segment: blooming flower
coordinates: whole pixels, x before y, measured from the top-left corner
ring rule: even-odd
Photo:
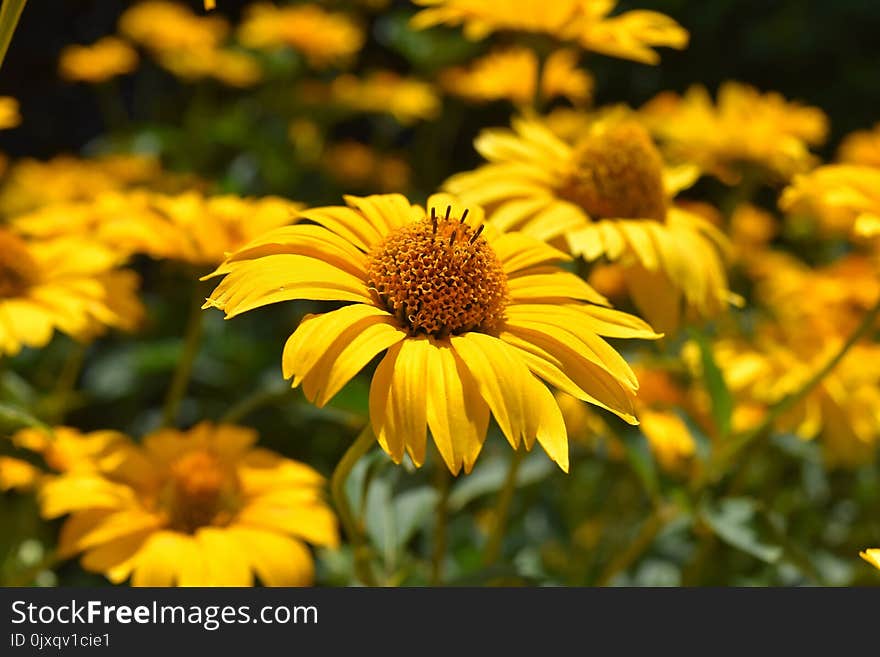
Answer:
[[[754,88],[737,82],[727,82],[719,88],[715,105],[705,87],[693,86],[682,97],[672,92],[662,92],[640,109],[641,118],[674,160],[693,162],[726,182],[734,183],[739,180],[741,163],[746,163],[762,167],[783,180],[812,167],[817,160],[808,147],[822,144],[828,132],[828,119],[820,109],[791,102],[774,92],[762,94]]]
[[[482,210],[441,194],[428,199],[428,212],[397,194],[346,198],[349,207],[313,208],[302,214],[317,225],[302,223],[268,232],[229,257],[214,274],[225,276],[205,305],[224,310],[228,318],[276,302],[303,299],[348,302],[342,308],[305,318],[286,344],[282,361],[284,374],[316,404],[322,406],[377,355],[385,352],[373,376],[369,400],[371,424],[381,446],[398,464],[407,452],[417,466],[425,460],[427,427],[451,473],[470,472],[485,439],[490,411],[513,448],[538,442],[563,470],[569,468],[566,432],[558,406],[544,382],[611,411],[634,424],[633,397],[638,384],[627,363],[600,336],[651,338],[656,334],[640,319],[605,307],[605,300],[580,279],[552,264],[566,256],[548,246],[518,233],[500,234],[482,222]]]
[[[780,197],[779,206],[788,213],[806,213],[816,218],[824,231],[833,234],[853,235],[859,237],[871,237],[880,234],[880,167],[849,164],[833,164],[820,167],[806,174],[796,176]]]
[[[534,100],[538,85],[538,61],[534,51],[524,47],[514,46],[494,51],[464,67],[452,67],[441,74],[440,83],[448,92],[474,102],[484,102],[504,99],[519,105],[530,105]],[[542,100],[564,97],[576,104],[586,103],[591,96],[594,82],[590,74],[577,68],[577,55],[573,50],[556,50],[548,58],[541,73],[540,88]]]
[[[349,74],[337,76],[330,85],[308,82],[302,87],[302,96],[308,102],[336,104],[350,110],[367,113],[391,114],[402,124],[407,125],[419,120],[427,120],[436,116],[440,108],[440,101],[431,85],[415,78],[407,78],[390,71],[375,71],[361,78]]]
[[[844,137],[838,149],[837,158],[839,162],[880,168],[880,122],[870,130],[855,131]]]
[[[88,202],[71,204],[57,204],[16,218],[13,223],[17,231],[38,236],[87,235],[126,255],[141,253],[159,259],[176,259],[198,265],[215,265],[221,263],[228,252],[235,250],[266,230],[293,222],[302,206],[277,197],[254,199],[228,195],[208,197],[194,191],[172,195],[137,190],[129,192],[107,192]]]
[[[9,217],[53,204],[75,201],[92,200],[103,192],[156,183],[161,184],[164,177],[158,160],[151,157],[132,155],[109,155],[91,159],[81,159],[69,156],[58,156],[46,162],[28,158],[16,162],[11,166],[0,191],[0,212]]]
[[[238,38],[243,45],[257,49],[273,48],[287,46],[304,55],[310,65],[321,68],[348,60],[359,51],[364,41],[363,31],[347,14],[327,11],[317,4],[303,4],[279,7],[268,3],[256,3],[247,8],[244,20],[238,30]]]
[[[121,75],[129,73],[136,69],[138,62],[137,52],[122,40],[114,37],[105,37],[88,46],[75,45],[66,47],[62,50],[59,62],[59,72],[63,78],[73,81],[80,81],[92,83],[100,83]]]
[[[92,470],[67,471],[43,484],[40,490],[41,511],[48,519],[70,514],[62,529],[58,549],[63,558],[82,553],[81,564],[88,571],[103,573],[115,584],[130,578],[133,586],[252,586],[254,574],[267,586],[309,585],[313,580],[313,560],[303,541],[332,548],[339,543],[334,515],[322,499],[323,478],[310,467],[255,446],[256,432],[243,427],[202,423],[188,431],[162,430],[146,436],[141,446],[127,440],[105,454]]]
[[[115,270],[121,258],[108,249],[81,238],[67,238],[51,240],[25,240],[4,229],[0,229],[0,251],[3,255],[0,265],[0,354],[15,355],[25,346],[37,348],[46,345],[57,330],[84,341],[109,328],[133,329],[141,319],[143,310],[135,294],[138,280],[134,272]]]
[[[183,5],[162,0],[148,0],[134,5],[125,11],[120,18],[118,24],[119,32],[129,39],[155,52],[180,51],[194,53],[215,49],[229,33],[228,22],[219,16],[199,16]]]
[[[514,120],[513,130],[499,129],[483,131],[474,146],[490,162],[474,171],[456,174],[445,183],[446,190],[489,209],[489,221],[501,230],[519,230],[543,240],[564,240],[570,252],[592,261],[602,257],[625,264],[625,279],[632,299],[656,329],[674,332],[683,313],[705,317],[719,313],[731,299],[721,256],[728,246],[722,233],[700,215],[670,202],[676,191],[694,182],[696,171],[687,167],[667,169],[646,131],[633,122],[611,118],[596,121],[574,146],[554,135],[546,125],[535,119]]]
[[[0,130],[8,129],[16,127],[21,123],[21,118],[18,101],[14,98],[6,96],[0,96]]]
[[[651,64],[658,63],[659,57],[652,47],[663,46],[681,49],[687,46],[688,33],[670,17],[654,11],[636,10],[610,16],[617,3],[612,0],[557,0],[551,3],[540,0],[514,0],[503,3],[485,2],[481,0],[415,0],[416,4],[427,7],[412,18],[412,26],[419,29],[441,24],[463,25],[465,37],[476,40],[483,39],[493,32],[505,30],[544,33],[564,41],[573,41],[585,49],[604,54]]]

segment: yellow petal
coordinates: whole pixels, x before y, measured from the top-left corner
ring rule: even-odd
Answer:
[[[523,393],[524,387],[533,377],[522,361],[510,347],[495,337],[478,333],[468,333],[463,335],[450,337],[451,344],[473,378],[482,397],[488,405],[507,439],[514,448],[518,448],[522,436],[532,439],[528,430],[530,422],[534,422],[534,416],[530,416],[531,400],[525,399]]]
[[[306,547],[300,541],[272,532],[238,526],[233,526],[227,531],[238,541],[249,560],[252,567],[263,584],[267,586],[307,586],[312,584],[314,579],[314,566],[312,556]]]
[[[254,583],[248,556],[243,546],[238,542],[234,535],[221,528],[205,527],[198,530],[195,535],[195,540],[201,552],[203,563],[203,586],[250,586]]]
[[[479,395],[474,393],[475,386],[470,375],[447,341],[433,343],[429,351],[425,384],[427,388],[427,419],[434,441],[450,472],[456,476],[464,465],[469,472],[481,448],[488,428],[489,408]]]
[[[217,287],[205,304],[205,308],[214,307],[224,309],[227,319],[259,307],[279,302],[300,299],[350,301],[372,303],[372,298],[363,280],[328,263],[306,256],[283,254],[262,257],[257,260],[231,263],[229,272]]]

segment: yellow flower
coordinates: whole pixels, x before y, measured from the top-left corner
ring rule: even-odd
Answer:
[[[206,11],[212,10],[216,8],[216,0],[204,0],[204,7]]]
[[[375,71],[362,79],[350,74],[337,76],[328,87],[311,83],[305,85],[304,94],[308,101],[320,103],[331,102],[357,112],[391,114],[402,124],[406,125],[419,120],[426,120],[435,117],[440,109],[440,101],[431,85],[415,78],[407,78],[390,71]]]
[[[680,415],[670,410],[659,410],[643,409],[639,413],[641,424],[641,429],[653,454],[662,468],[671,472],[683,472],[689,467],[696,452],[696,444],[689,428]]]
[[[682,96],[669,92],[662,92],[640,109],[641,118],[675,160],[697,163],[700,167],[729,183],[738,182],[740,173],[739,165],[746,163],[763,167],[780,178],[786,179],[813,166],[817,160],[808,147],[823,144],[828,130],[828,119],[820,109],[791,102],[774,92],[762,94],[754,88],[737,82],[727,82],[719,87],[716,105],[704,87],[693,86]]]
[[[102,467],[106,463],[114,463],[118,456],[118,450],[128,444],[128,438],[120,432],[109,430],[103,430],[83,433],[74,428],[63,426],[53,428],[51,432],[37,428],[28,428],[20,430],[12,436],[12,443],[17,447],[40,455],[48,469],[57,473],[93,471]]]
[[[364,41],[363,30],[347,14],[327,11],[317,4],[303,4],[279,7],[268,3],[256,3],[247,8],[244,20],[238,31],[238,38],[244,46],[260,49],[287,46],[304,55],[310,65],[321,68],[349,60],[360,50]]]
[[[538,62],[535,53],[529,48],[513,46],[494,51],[465,67],[452,67],[441,74],[440,83],[448,92],[474,102],[484,102],[498,100],[508,100],[518,105],[529,105],[534,101],[538,79]],[[558,50],[548,57],[541,75],[541,97],[544,101],[563,96],[575,104],[585,103],[591,98],[594,82],[590,74],[577,68],[577,54],[571,50]]]
[[[262,79],[262,69],[257,59],[248,53],[231,49],[213,48],[201,51],[196,54],[185,51],[168,51],[158,55],[161,66],[179,78],[190,81],[213,78],[228,86],[242,88],[252,86]]]
[[[824,455],[829,465],[855,466],[869,461],[875,456],[880,437],[880,344],[861,343],[852,347],[844,360],[809,393],[806,398],[776,422],[777,430],[792,432],[804,439],[821,439]],[[766,325],[755,336],[748,339],[734,339],[720,340],[713,345],[715,358],[738,405],[768,407],[778,403],[787,396],[798,391],[839,348],[842,338],[811,333],[806,346],[791,342],[790,335]],[[753,425],[741,429],[749,429],[763,419],[764,413],[751,413]]]
[[[770,213],[756,206],[749,204],[740,204],[734,211],[730,220],[730,235],[740,257],[747,258],[752,256],[760,257],[763,248],[775,237],[778,232],[777,222]]]
[[[3,130],[16,127],[21,123],[21,118],[18,101],[14,98],[6,96],[0,96],[0,130]]]
[[[154,52],[181,51],[193,54],[215,49],[229,33],[229,24],[219,16],[198,16],[187,7],[179,4],[162,0],[149,0],[137,4],[125,11],[119,19],[118,27],[121,34]]]
[[[632,401],[637,382],[625,360],[600,337],[653,338],[655,334],[642,320],[604,306],[605,300],[580,279],[552,264],[566,256],[546,245],[516,233],[500,234],[484,223],[478,206],[465,207],[452,197],[437,194],[428,200],[428,211],[394,194],[346,198],[349,207],[324,207],[303,211],[303,216],[318,225],[298,224],[269,232],[231,256],[214,274],[225,276],[205,305],[224,310],[228,318],[272,303],[301,299],[349,302],[343,308],[305,318],[285,345],[282,361],[284,375],[321,407],[378,354],[385,353],[373,376],[369,402],[372,427],[382,448],[399,464],[406,452],[418,467],[425,461],[427,427],[451,473],[470,472],[484,441],[491,411],[512,447],[530,449],[536,440],[564,471],[569,467],[567,438],[560,410],[544,382],[615,413],[635,424]]]
[[[880,168],[880,122],[874,126],[872,130],[856,131],[846,136],[842,141],[838,149],[837,158],[839,162],[849,164],[861,165]]]
[[[545,241],[564,239],[571,254],[594,260],[604,257],[625,266],[626,284],[635,303],[657,330],[675,331],[683,312],[705,318],[723,311],[730,299],[721,253],[727,249],[726,239],[712,224],[699,215],[670,202],[676,191],[691,184],[699,172],[689,167],[667,169],[649,136],[638,124],[611,116],[595,121],[574,146],[554,135],[544,123],[534,119],[514,120],[513,130],[497,129],[484,131],[475,142],[476,149],[490,162],[474,171],[455,175],[444,184],[447,191],[488,208],[490,222],[502,230],[518,230]]]
[[[102,573],[115,584],[130,579],[133,586],[251,586],[256,575],[263,584],[274,586],[311,585],[314,575],[313,560],[304,542],[335,548],[338,542],[335,517],[322,498],[323,478],[310,467],[255,446],[256,432],[243,427],[202,423],[188,431],[162,430],[147,436],[141,446],[128,441],[106,455],[94,469],[66,472],[44,483],[40,491],[41,511],[47,519],[70,514],[61,531],[58,550],[63,559],[82,553],[81,564],[86,570]]]
[[[5,229],[0,229],[0,253],[4,254],[0,266],[0,355],[15,355],[25,346],[37,348],[47,345],[56,330],[81,340],[89,339],[109,327],[132,330],[140,320],[143,310],[135,295],[138,280],[133,272],[114,270],[120,259],[117,254],[84,238],[26,241]]]
[[[65,47],[61,53],[59,63],[59,71],[61,76],[67,80],[94,83],[99,83],[132,72],[137,68],[138,60],[137,52],[122,40],[114,37],[105,37],[89,46],[74,45]]]
[[[322,168],[335,179],[352,187],[373,187],[385,192],[402,191],[408,184],[411,170],[405,159],[395,156],[378,153],[366,145],[353,141],[345,141],[329,146],[325,152],[321,161]]]
[[[34,490],[38,485],[44,473],[37,467],[26,461],[14,457],[0,456],[0,492],[4,492],[12,490],[23,492]]]
[[[162,171],[156,158],[134,155],[111,155],[89,160],[84,160],[68,156],[59,156],[47,161],[25,159],[17,162],[11,167],[0,192],[0,213],[10,217],[53,204],[89,200],[104,192],[161,181]]]
[[[512,0],[503,3],[480,0],[415,0],[416,4],[427,7],[412,18],[412,26],[419,29],[441,24],[452,25],[464,25],[464,36],[474,40],[483,39],[493,32],[505,30],[544,33],[565,41],[574,41],[585,49],[611,56],[652,64],[659,63],[659,56],[651,47],[664,46],[681,49],[688,44],[688,33],[670,17],[654,11],[636,10],[610,16],[617,3],[613,0]]]
[[[860,552],[859,554],[861,558],[862,558],[876,568],[880,569],[880,548],[872,548]]]
[[[851,234],[857,237],[872,237],[880,234],[880,168],[869,166],[846,164],[835,164],[820,167],[808,173],[795,177],[790,186],[784,190],[779,202],[781,208],[790,213],[805,213],[815,217],[825,231],[834,234]]]
[[[172,195],[136,190],[129,192],[108,192],[91,201],[75,204],[56,204],[16,218],[13,222],[16,230],[26,234],[42,236],[73,235],[87,235],[125,255],[140,253],[159,259],[181,260],[198,266],[220,264],[229,252],[236,250],[266,230],[293,222],[303,206],[277,197],[253,199],[229,195],[208,197],[196,192]]]

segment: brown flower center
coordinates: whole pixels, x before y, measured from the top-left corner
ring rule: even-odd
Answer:
[[[29,252],[26,243],[16,236],[0,229],[0,299],[21,296],[38,278],[38,266]]]
[[[369,253],[368,280],[380,301],[413,334],[425,334],[440,337],[471,331],[493,332],[502,320],[508,297],[507,279],[497,255],[482,235],[482,226],[475,228],[465,223],[467,212],[461,217],[450,216],[451,208],[446,208],[441,215],[432,207],[430,217],[409,224],[392,233]]]
[[[236,507],[237,492],[237,483],[235,479],[214,454],[204,450],[196,450],[185,454],[176,460],[170,467],[171,478],[168,494],[167,503],[171,526],[178,530],[191,533],[200,527],[211,525],[222,525],[227,523]]]
[[[559,192],[562,197],[582,207],[593,218],[647,218],[663,221],[666,215],[666,197],[663,184],[663,164],[661,156],[648,133],[636,123],[618,123],[593,132],[575,146],[571,173]]]

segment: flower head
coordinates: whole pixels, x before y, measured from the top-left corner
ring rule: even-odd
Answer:
[[[728,82],[720,86],[714,105],[708,91],[700,86],[691,87],[683,96],[670,92],[662,92],[640,109],[641,119],[661,143],[673,160],[693,162],[727,182],[736,182],[740,175],[739,167],[744,163],[762,167],[779,178],[786,179],[813,166],[817,160],[808,147],[823,144],[828,130],[828,119],[820,109],[789,101],[776,92],[762,94],[755,88],[736,82]]]
[[[228,318],[271,303],[299,299],[348,302],[342,308],[305,318],[287,342],[282,359],[284,373],[317,405],[322,406],[375,357],[385,352],[373,376],[370,394],[370,419],[379,443],[399,463],[407,452],[417,466],[425,461],[427,428],[451,472],[470,471],[484,442],[491,411],[511,446],[531,448],[536,440],[564,470],[568,467],[567,439],[561,414],[545,382],[635,423],[632,402],[637,383],[625,361],[600,336],[651,338],[656,334],[641,320],[606,307],[604,299],[577,277],[554,266],[566,256],[545,244],[516,233],[500,234],[484,222],[479,206],[466,207],[452,197],[437,194],[428,200],[428,210],[412,205],[400,194],[345,198],[349,207],[313,208],[302,213],[315,224],[301,223],[271,231],[230,256],[214,275],[225,275],[205,306],[223,309]]]
[[[483,131],[474,146],[490,162],[476,170],[455,175],[445,183],[446,189],[470,202],[486,205],[491,223],[501,230],[520,230],[536,238],[556,242],[563,240],[570,252],[591,261],[602,258],[625,265],[625,280],[635,303],[657,329],[675,331],[683,313],[704,317],[719,313],[730,300],[722,257],[728,247],[724,236],[704,217],[672,202],[675,192],[693,182],[699,172],[691,167],[667,168],[649,135],[637,123],[612,116],[594,121],[574,144],[558,137],[543,122],[533,119],[514,120],[513,130],[498,129]]]
[[[654,11],[636,10],[610,16],[617,3],[613,0],[559,0],[549,3],[539,0],[517,0],[501,3],[478,0],[416,0],[416,4],[427,7],[413,18],[412,25],[419,29],[441,24],[452,25],[463,25],[465,36],[475,40],[483,39],[493,32],[505,30],[544,33],[564,41],[573,41],[585,49],[604,54],[656,65],[660,58],[652,47],[663,46],[681,49],[687,46],[688,33],[670,17]]]
[[[310,102],[335,104],[352,111],[367,113],[390,114],[402,124],[407,125],[420,120],[427,120],[436,116],[440,108],[440,101],[431,85],[421,80],[402,76],[390,71],[375,71],[361,78],[351,74],[339,75],[328,85],[309,82],[303,85],[302,95]]]
[[[0,130],[10,129],[16,127],[21,123],[21,118],[18,101],[14,98],[6,96],[0,96]]]
[[[832,234],[853,235],[857,237],[872,237],[880,234],[880,168],[871,166],[848,164],[833,164],[819,167],[809,173],[796,176],[789,187],[784,190],[779,201],[780,207],[787,212],[808,214],[816,218],[824,232]]]
[[[304,4],[280,7],[267,3],[257,3],[250,6],[238,31],[238,37],[242,44],[249,47],[259,49],[287,46],[303,54],[311,65],[321,68],[348,60],[359,51],[364,41],[363,31],[347,14],[327,11],[317,4]]]
[[[95,83],[103,82],[118,76],[130,73],[136,69],[138,62],[137,52],[122,40],[114,37],[105,37],[88,46],[73,45],[65,47],[62,51],[59,62],[59,71],[62,77],[68,80]]]
[[[216,48],[229,33],[229,26],[226,20],[218,16],[199,16],[187,7],[176,3],[163,0],[148,0],[134,5],[125,11],[119,19],[119,32],[126,37],[156,53],[172,51],[183,51],[195,55],[200,52]]]
[[[508,100],[518,105],[532,104],[538,87],[544,100],[563,97],[577,104],[583,104],[592,96],[593,78],[586,72],[577,68],[577,54],[571,50],[557,50],[548,57],[541,74],[540,87],[538,77],[538,60],[533,50],[523,47],[514,46],[492,52],[474,61],[467,67],[453,67],[443,72],[440,79],[441,85],[450,93],[464,98],[472,102],[485,102],[497,100]]]
[[[40,489],[41,510],[48,519],[70,514],[61,531],[58,553],[67,558],[82,553],[83,568],[104,574],[115,584],[130,578],[134,586],[251,586],[255,574],[263,584],[287,586],[311,584],[314,570],[312,558],[303,541],[332,548],[338,541],[335,519],[322,497],[324,479],[310,467],[255,446],[256,432],[242,427],[202,423],[188,431],[162,430],[147,436],[140,446],[126,439],[106,448],[90,469],[70,470],[48,480]]]
[[[0,354],[15,355],[25,346],[37,348],[47,345],[56,330],[81,340],[89,339],[109,328],[133,329],[140,321],[143,311],[135,292],[139,280],[133,272],[116,270],[121,257],[106,248],[81,238],[65,238],[50,240],[26,240],[5,229],[0,229],[0,306]]]
[[[19,232],[41,236],[86,235],[124,254],[145,254],[157,259],[174,259],[197,265],[215,265],[222,262],[228,252],[235,250],[266,230],[293,222],[302,206],[277,197],[253,199],[228,195],[208,197],[193,191],[181,194],[166,194],[136,190],[124,192],[108,192],[86,202],[53,205],[15,218],[14,225]]]
[[[868,166],[880,169],[880,122],[870,130],[855,131],[844,137],[838,149],[837,158],[839,162],[843,163]]]
[[[11,166],[0,191],[0,212],[7,216],[13,216],[58,203],[91,200],[104,192],[161,182],[163,175],[159,162],[155,158],[135,155],[108,155],[92,159],[81,159],[69,156],[58,156],[47,161],[24,159],[16,162]]]

